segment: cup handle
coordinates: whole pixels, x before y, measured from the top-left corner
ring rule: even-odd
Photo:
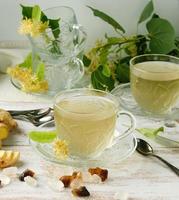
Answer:
[[[67,90],[68,89],[74,86],[74,84],[78,82],[83,76],[85,72],[84,65],[81,59],[80,59],[76,57],[73,57],[71,61],[72,65],[74,65],[74,68],[72,69],[75,69],[73,72],[71,81],[69,83],[67,86]],[[77,73],[77,69],[78,71],[80,73]]]
[[[124,137],[130,132],[131,132],[135,131],[136,127],[136,120],[134,116],[129,112],[125,111],[120,111],[119,113],[118,111],[117,117],[118,119],[120,115],[124,115],[128,116],[128,117],[130,121],[130,126],[121,134],[115,138],[113,140],[113,144],[111,145],[114,145],[118,143],[120,139]]]

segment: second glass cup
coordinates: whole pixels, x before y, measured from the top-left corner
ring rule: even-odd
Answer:
[[[166,115],[170,113],[175,107],[179,101],[179,58],[174,57],[172,56],[156,54],[147,54],[145,55],[137,56],[133,58],[130,62],[131,73],[131,88],[132,94],[140,107],[146,112],[150,113],[154,115]]]

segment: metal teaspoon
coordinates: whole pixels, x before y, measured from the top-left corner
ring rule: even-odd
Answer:
[[[159,156],[153,153],[153,149],[150,144],[145,141],[145,140],[137,138],[137,146],[136,150],[141,154],[145,156],[152,156],[157,158],[161,161],[165,163],[174,173],[175,171],[175,174],[179,176],[179,169],[174,166]]]

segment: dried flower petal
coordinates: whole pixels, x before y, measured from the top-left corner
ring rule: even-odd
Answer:
[[[28,176],[34,177],[35,175],[35,173],[31,170],[27,169],[23,172],[22,173],[21,175],[20,173],[19,179],[20,181],[24,181],[24,178]]]
[[[91,175],[95,175],[94,174],[98,175],[101,179],[102,183],[103,182],[108,178],[108,170],[107,169],[103,169],[98,167],[94,168],[89,168],[88,171]]]
[[[86,187],[84,186],[82,186],[78,188],[74,188],[72,191],[72,194],[75,196],[79,197],[83,197],[90,196],[90,194]]]

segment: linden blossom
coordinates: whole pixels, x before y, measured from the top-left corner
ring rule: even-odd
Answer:
[[[22,90],[26,92],[44,92],[48,90],[48,82],[45,80],[39,80],[38,77],[37,78],[35,74],[33,74],[31,69],[25,69],[18,66],[12,68],[8,68],[8,69],[7,73],[13,78],[21,82]]]
[[[21,22],[21,24],[19,28],[18,32],[23,35],[30,35],[31,37],[35,37],[40,35],[42,33],[47,29],[49,24],[48,21],[43,23],[44,22],[38,21],[34,21],[31,19],[26,19],[28,18],[24,19]]]
[[[67,142],[65,140],[55,139],[55,141],[53,143],[53,149],[56,156],[58,158],[63,160],[67,158],[69,154],[69,151]]]
[[[92,7],[88,6],[92,11],[94,16],[98,17],[112,27],[117,34],[112,36],[105,34],[104,39],[100,40],[100,42],[97,41],[96,45],[83,57],[84,65],[87,67],[85,68],[91,75],[91,81],[92,85],[95,89],[106,90],[110,91],[120,84],[130,82],[130,76],[129,63],[130,59],[138,55],[147,54],[167,54],[179,57],[179,40],[171,23],[167,19],[162,18],[157,14],[155,12],[153,1],[154,0],[150,0],[143,10],[136,25],[137,30],[133,35],[129,36],[125,34],[125,30],[117,21],[107,14],[103,12]],[[141,23],[145,23],[146,27],[147,33],[142,32],[140,29]]]

